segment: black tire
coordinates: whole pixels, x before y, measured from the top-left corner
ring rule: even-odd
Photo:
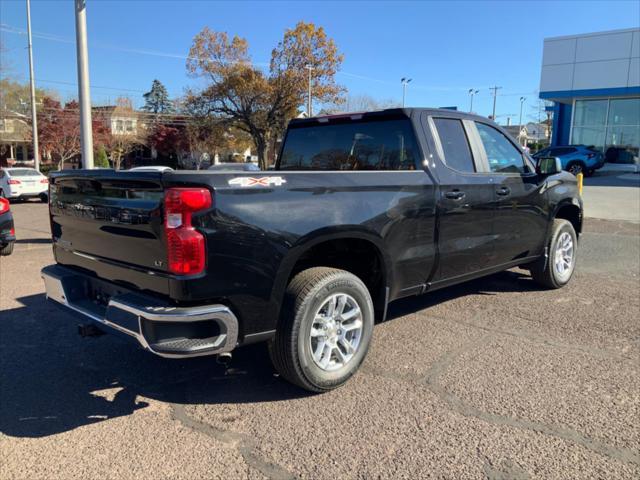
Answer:
[[[571,162],[567,165],[566,170],[576,176],[580,173],[585,173],[586,171],[586,167],[583,163],[578,161],[573,161],[575,162]]]
[[[40,201],[43,203],[48,203],[48,194],[45,193],[41,193],[39,196]]]
[[[577,240],[577,236],[572,224],[568,220],[562,219],[554,219],[550,239],[548,245],[548,258],[542,257],[531,265],[529,268],[534,281],[543,286],[552,289],[557,289],[566,285],[570,280],[575,269],[577,248],[578,244]],[[571,239],[573,246],[571,265],[569,269],[564,274],[560,274],[557,269],[555,263],[556,250],[563,233],[568,233]]]
[[[357,371],[368,350],[374,326],[374,307],[368,290],[360,279],[347,271],[325,267],[314,267],[298,273],[291,281],[287,289],[280,320],[275,337],[269,344],[269,353],[274,366],[281,376],[290,382],[306,390],[314,392],[325,392],[341,386]],[[311,331],[316,315],[332,296],[345,294],[355,301],[360,309],[362,325],[359,343],[351,359],[334,371],[328,371],[320,367],[313,358],[311,335]],[[330,359],[333,354],[329,353]]]
[[[14,242],[11,242],[4,246],[0,247],[0,256],[6,256],[10,255],[13,251],[14,246]]]

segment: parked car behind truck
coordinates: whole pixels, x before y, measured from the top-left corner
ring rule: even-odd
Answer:
[[[575,145],[548,147],[534,154],[533,158],[552,157],[559,157],[563,169],[575,175],[581,173],[587,176],[591,176],[597,170],[603,167],[605,159],[603,153],[593,146]]]
[[[0,256],[7,256],[12,254],[16,238],[15,233],[14,224],[9,202],[6,198],[0,197]]]
[[[24,200],[32,198],[38,198],[43,202],[48,201],[48,181],[47,177],[34,168],[22,167],[16,167],[12,168],[0,168],[0,197],[4,197],[13,200]]]
[[[500,127],[482,117],[446,110],[422,109],[396,109],[377,112],[291,121],[275,169],[267,172],[174,171],[170,172],[63,171],[52,174],[50,208],[55,264],[42,270],[48,297],[104,330],[122,333],[157,355],[172,358],[226,354],[239,346],[262,341],[268,342],[272,362],[284,378],[309,391],[326,391],[345,383],[357,370],[369,348],[375,319],[384,319],[389,301],[424,293],[517,266],[529,269],[535,281],[548,288],[562,288],[572,277],[582,220],[582,205],[575,176],[562,171],[556,158],[541,158],[536,165]]]

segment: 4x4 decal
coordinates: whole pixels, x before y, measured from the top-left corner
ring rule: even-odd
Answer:
[[[285,179],[279,176],[270,176],[266,177],[237,177],[230,180],[228,182],[229,185],[236,185],[242,187],[264,186],[268,186],[272,185],[276,186],[280,186],[285,183],[287,183]]]

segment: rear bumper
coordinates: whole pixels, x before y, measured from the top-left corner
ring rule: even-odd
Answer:
[[[95,323],[100,329],[122,334],[136,341],[145,349],[157,355],[168,358],[183,358],[207,355],[213,355],[233,350],[237,344],[238,334],[238,322],[236,317],[227,306],[218,304],[193,307],[178,307],[167,304],[153,297],[147,296],[58,265],[51,265],[43,269],[41,273],[45,283],[47,298],[55,302],[79,317]]]
[[[48,195],[48,187],[41,190],[30,190],[32,189],[26,190],[14,190],[12,189],[7,192],[5,192],[7,197],[11,199],[26,198],[38,198],[43,194]]]

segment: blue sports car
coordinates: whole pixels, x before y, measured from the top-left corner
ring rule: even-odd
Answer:
[[[534,158],[547,157],[558,157],[561,161],[563,169],[576,175],[581,172],[586,176],[592,175],[595,171],[603,166],[605,158],[603,153],[592,146],[576,145],[569,145],[565,146],[558,146],[548,147],[540,151],[533,155]]]

